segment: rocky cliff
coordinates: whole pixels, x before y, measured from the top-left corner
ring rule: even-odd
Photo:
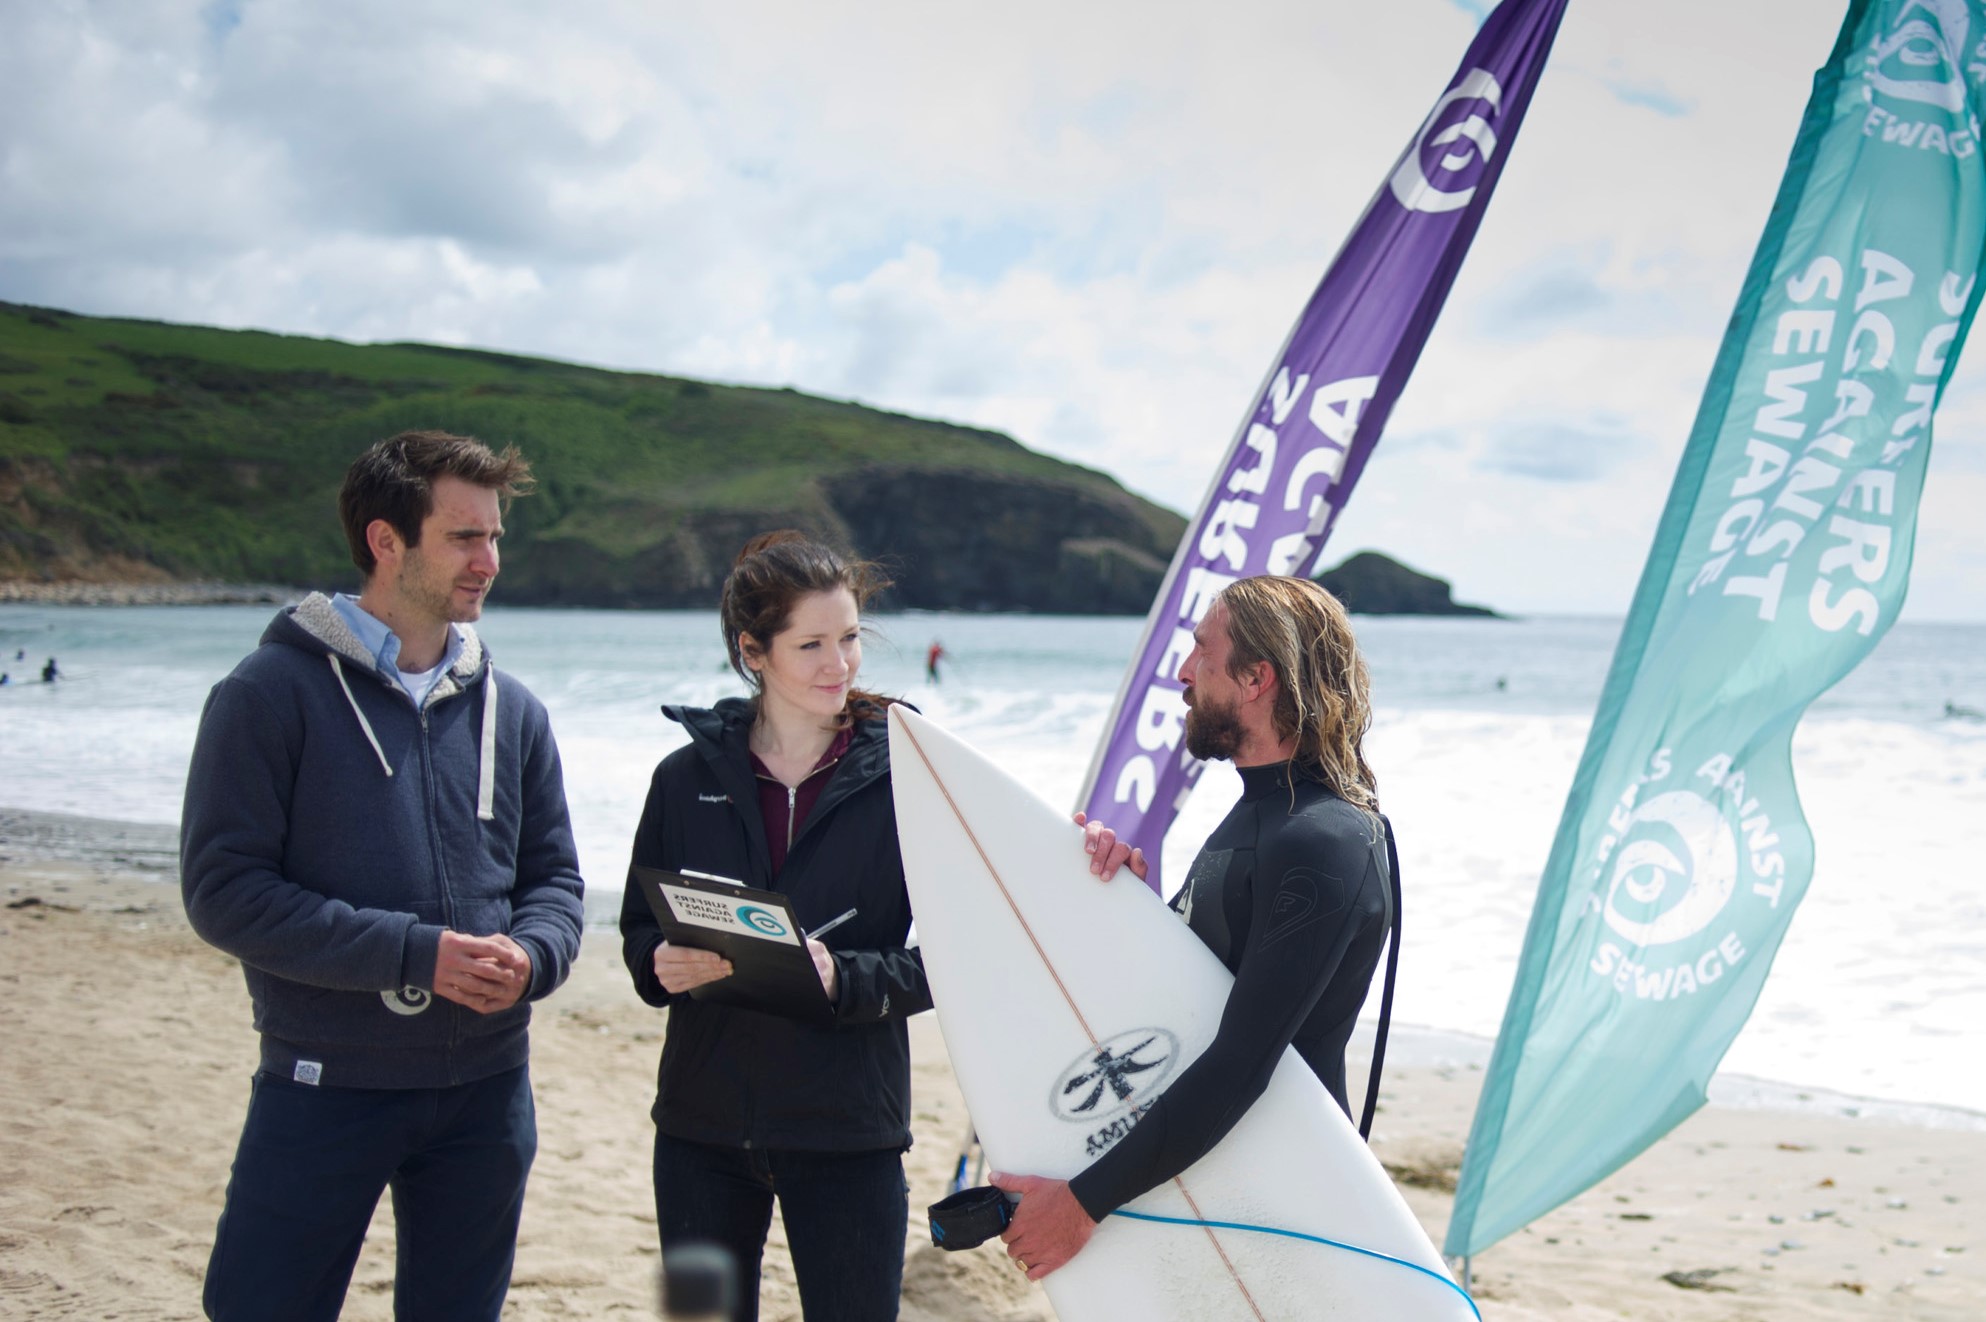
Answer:
[[[1448,615],[1498,617],[1496,612],[1485,607],[1455,603],[1448,581],[1417,572],[1380,553],[1367,551],[1355,554],[1333,568],[1318,574],[1317,581],[1341,600],[1352,613],[1371,615]]]
[[[885,563],[896,581],[886,605],[940,609],[1143,613],[1159,583],[1185,521],[1096,472],[1040,455],[999,434],[778,390],[746,388],[424,345],[374,346],[112,319],[0,304],[0,585],[0,595],[33,595],[62,584],[288,583],[338,587],[353,579],[333,510],[342,469],[370,440],[412,427],[439,427],[519,446],[534,463],[540,491],[511,508],[502,593],[513,604],[707,608],[740,545],[766,528],[797,526]]]

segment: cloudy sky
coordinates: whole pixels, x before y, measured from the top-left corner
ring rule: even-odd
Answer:
[[[1458,61],[1486,5],[1475,0],[1140,0],[866,0],[603,0],[563,7],[518,0],[48,0],[10,7],[0,51],[0,298],[72,309],[371,340],[420,339],[804,390],[1003,429],[1029,445],[1102,469],[1175,509],[1192,509],[1297,311]],[[1450,305],[1326,555],[1374,547],[1454,581],[1458,596],[1518,611],[1624,611],[1721,334],[1844,5],[1807,0],[1573,0],[1554,55]],[[1986,619],[1986,378],[1972,352],[1941,409],[1907,619]]]

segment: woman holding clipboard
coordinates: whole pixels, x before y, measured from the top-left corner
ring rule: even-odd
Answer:
[[[886,583],[875,568],[788,529],[760,535],[743,549],[721,589],[720,618],[730,662],[754,692],[704,708],[663,707],[691,739],[657,766],[633,846],[633,866],[713,875],[785,895],[801,925],[811,931],[854,913],[807,944],[835,1016],[826,1024],[690,996],[695,988],[730,975],[730,963],[714,953],[669,943],[631,875],[620,922],[625,963],[644,1002],[671,1009],[653,1109],[655,1198],[662,1248],[696,1240],[722,1243],[738,1261],[741,1319],[756,1319],[760,1258],[777,1197],[809,1322],[896,1317],[908,1210],[901,1156],[909,1144],[909,1052],[904,1020],[932,1004],[919,954],[905,947],[911,916],[898,849],[888,758],[886,699],[854,687],[862,660],[861,609]]]

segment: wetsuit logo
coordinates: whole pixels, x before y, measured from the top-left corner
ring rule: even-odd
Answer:
[[[740,921],[760,934],[773,937],[782,937],[790,934],[784,924],[773,914],[757,906],[745,905],[738,908],[736,912]]]
[[[1493,75],[1484,69],[1473,69],[1436,103],[1391,179],[1390,188],[1400,204],[1409,210],[1438,214],[1468,206],[1498,145],[1494,124],[1501,111],[1502,89]],[[1430,162],[1427,157],[1437,149],[1441,153]]]
[[[1089,1123],[1113,1117],[1151,1098],[1170,1074],[1178,1052],[1177,1038],[1165,1029],[1153,1028],[1125,1032],[1095,1046],[1059,1075],[1050,1104],[1058,1118],[1077,1123]]]
[[[417,1015],[427,1009],[433,998],[430,991],[411,985],[380,992],[381,998],[386,1007],[395,1014],[405,1016]]]

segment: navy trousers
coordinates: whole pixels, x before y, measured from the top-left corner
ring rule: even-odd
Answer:
[[[679,1140],[657,1132],[654,1161],[657,1214],[663,1251],[690,1242],[714,1242],[729,1250],[738,1265],[739,1305],[734,1322],[756,1322],[762,1251],[777,1197],[807,1322],[889,1322],[898,1316],[908,1212],[908,1189],[898,1148],[847,1153],[716,1147]]]
[[[330,1322],[337,1318],[367,1229],[382,1191],[391,1188],[397,1233],[395,1313],[404,1322],[495,1322],[507,1293],[525,1184],[536,1149],[535,1114],[527,1066],[523,1066],[488,1079],[441,1089],[375,1090],[307,1086],[265,1074],[256,1075],[206,1278],[203,1305],[214,1322]]]

